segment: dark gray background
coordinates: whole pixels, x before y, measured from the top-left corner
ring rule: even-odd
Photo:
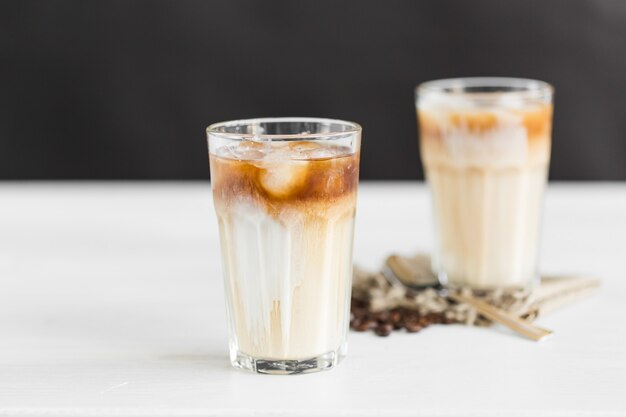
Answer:
[[[363,125],[362,179],[408,179],[422,177],[417,151],[413,91],[415,84],[429,79],[460,76],[494,75],[539,78],[556,86],[554,141],[551,174],[552,179],[626,179],[626,0],[449,1],[141,1],[52,1],[6,0],[0,4],[0,179],[196,179],[209,177],[204,129],[208,123],[235,118],[286,115],[322,116],[355,120]]]

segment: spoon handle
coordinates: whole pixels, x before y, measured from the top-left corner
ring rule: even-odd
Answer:
[[[552,335],[552,331],[537,326],[531,322],[520,318],[515,315],[493,306],[481,300],[472,297],[450,293],[446,295],[455,301],[469,305],[476,309],[483,316],[493,321],[503,325],[520,334],[535,341],[544,340]]]

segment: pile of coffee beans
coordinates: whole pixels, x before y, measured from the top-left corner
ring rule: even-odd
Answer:
[[[351,329],[359,332],[372,331],[377,335],[383,337],[390,335],[393,330],[405,330],[410,333],[415,333],[433,324],[449,324],[456,323],[457,321],[446,317],[445,312],[438,313],[432,312],[425,314],[420,314],[418,310],[412,309],[405,307],[399,307],[387,310],[379,311],[371,311],[369,307],[369,303],[360,299],[352,298],[351,307],[351,318],[350,325]]]

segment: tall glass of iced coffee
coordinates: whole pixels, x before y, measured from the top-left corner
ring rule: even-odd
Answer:
[[[267,118],[218,123],[207,128],[213,197],[219,225],[222,259],[230,334],[230,357],[233,366],[260,373],[289,374],[318,371],[334,367],[346,353],[346,337],[348,329],[351,288],[353,234],[358,177],[361,128],[357,124],[338,120],[305,118]]]
[[[478,290],[532,288],[538,281],[538,251],[543,196],[550,161],[553,88],[545,82],[511,78],[462,78],[426,82],[416,88],[416,103],[420,132],[420,149],[426,177],[431,189],[435,224],[435,248],[432,267],[442,282],[451,286],[472,288]]]

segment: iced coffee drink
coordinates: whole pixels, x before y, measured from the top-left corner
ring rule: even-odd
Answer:
[[[546,83],[530,80],[503,78],[467,78],[433,81],[420,85],[417,90],[416,101],[420,131],[420,149],[426,177],[432,194],[435,229],[435,249],[432,267],[442,282],[454,286],[485,290],[505,288],[519,288],[530,289],[537,282],[539,238],[543,197],[550,157],[552,110],[552,88]]]
[[[353,235],[359,161],[360,127],[352,123],[323,119],[292,119],[280,118],[247,120],[217,124],[208,128],[212,188],[219,226],[229,325],[231,362],[234,366],[262,373],[300,373],[332,368],[345,355],[351,288]]]

